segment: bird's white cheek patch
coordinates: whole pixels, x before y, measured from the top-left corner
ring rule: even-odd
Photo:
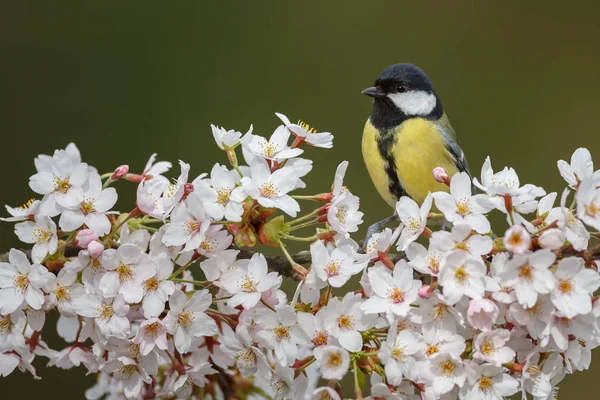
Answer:
[[[433,111],[436,106],[436,99],[435,95],[422,91],[411,91],[403,93],[390,93],[388,96],[403,113],[410,116],[413,115],[427,115]]]

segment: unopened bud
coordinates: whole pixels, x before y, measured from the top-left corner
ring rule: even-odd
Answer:
[[[538,242],[541,247],[546,248],[552,250],[556,250],[562,247],[566,240],[566,234],[559,229],[548,229],[543,232],[540,236]]]
[[[124,177],[124,179],[131,182],[138,183],[142,182],[143,180],[149,178],[146,176],[137,174],[133,174],[127,173]]]
[[[184,192],[182,196],[182,201],[186,199],[189,195],[191,193],[194,191],[194,185],[191,183],[187,183],[185,184],[184,185]]]
[[[420,287],[418,291],[418,296],[423,299],[428,299],[436,288],[437,288],[439,284],[437,282],[433,282],[433,283]]]
[[[121,179],[127,175],[129,171],[129,166],[127,165],[122,165],[118,167],[117,167],[114,172],[110,179],[112,181],[120,180]]]
[[[87,250],[88,250],[90,256],[94,258],[98,258],[103,252],[105,248],[104,245],[99,242],[95,240],[88,244]]]
[[[432,172],[435,180],[448,186],[450,186],[450,179],[448,173],[444,168],[440,167],[435,167]]]
[[[83,229],[77,233],[75,240],[75,242],[79,247],[83,248],[87,248],[89,244],[93,241],[94,241],[98,240],[98,236],[95,232],[90,229]]]

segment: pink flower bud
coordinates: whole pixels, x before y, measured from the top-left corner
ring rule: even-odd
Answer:
[[[79,231],[76,236],[75,241],[78,246],[82,248],[87,248],[89,244],[93,241],[98,240],[99,236],[90,229],[84,229],[80,231]]]
[[[118,167],[117,167],[114,172],[110,179],[113,181],[119,180],[123,178],[129,171],[129,166],[127,165],[122,165]]]
[[[191,193],[194,191],[194,185],[191,183],[187,183],[185,184],[184,185],[184,194],[183,192],[182,200],[186,199],[189,195]]]
[[[90,256],[94,258],[98,258],[103,252],[105,249],[104,245],[97,241],[93,241],[88,244],[88,245],[87,249],[89,253]]]
[[[522,254],[529,250],[531,244],[531,240],[530,235],[525,228],[520,225],[514,225],[507,230],[504,237],[503,242],[506,249],[510,251],[514,254]]]
[[[485,298],[480,299],[472,299],[469,303],[467,311],[467,316],[469,323],[474,329],[478,329],[482,331],[491,331],[494,323],[499,314],[499,309],[494,302]]]
[[[433,169],[433,175],[435,180],[448,186],[450,185],[450,179],[448,173],[444,168],[440,167],[437,167]]]
[[[566,240],[566,234],[559,229],[548,229],[541,234],[539,238],[538,242],[541,247],[546,248],[553,250],[557,250],[563,246]]]
[[[423,299],[427,299],[430,298],[431,294],[430,285],[424,285],[418,289],[418,296]]]

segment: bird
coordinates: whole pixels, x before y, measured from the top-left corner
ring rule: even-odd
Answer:
[[[425,200],[429,192],[448,191],[448,185],[438,182],[434,177],[432,172],[435,167],[443,167],[451,178],[456,172],[465,172],[470,175],[465,155],[460,146],[455,132],[444,110],[440,99],[427,75],[419,68],[412,64],[402,63],[389,66],[378,76],[373,86],[363,90],[361,93],[373,98],[372,112],[365,125],[362,138],[362,153],[369,175],[381,197],[393,208],[401,197],[408,196],[420,205]],[[394,211],[393,215],[370,226],[365,241],[365,245],[370,237],[384,226],[398,218]]]

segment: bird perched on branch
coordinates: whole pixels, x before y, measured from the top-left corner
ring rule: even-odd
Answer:
[[[444,111],[440,100],[426,74],[419,68],[411,64],[396,64],[385,69],[377,78],[374,86],[363,90],[362,93],[373,98],[373,110],[364,127],[362,142],[363,157],[370,176],[378,192],[389,205],[393,207],[401,196],[408,196],[421,205],[429,192],[448,191],[448,186],[435,180],[432,173],[434,168],[441,167],[445,169],[450,177],[460,170],[469,173],[465,156],[458,143],[456,135]],[[377,232],[386,224],[398,218],[395,214],[369,227],[367,239],[373,234]]]

